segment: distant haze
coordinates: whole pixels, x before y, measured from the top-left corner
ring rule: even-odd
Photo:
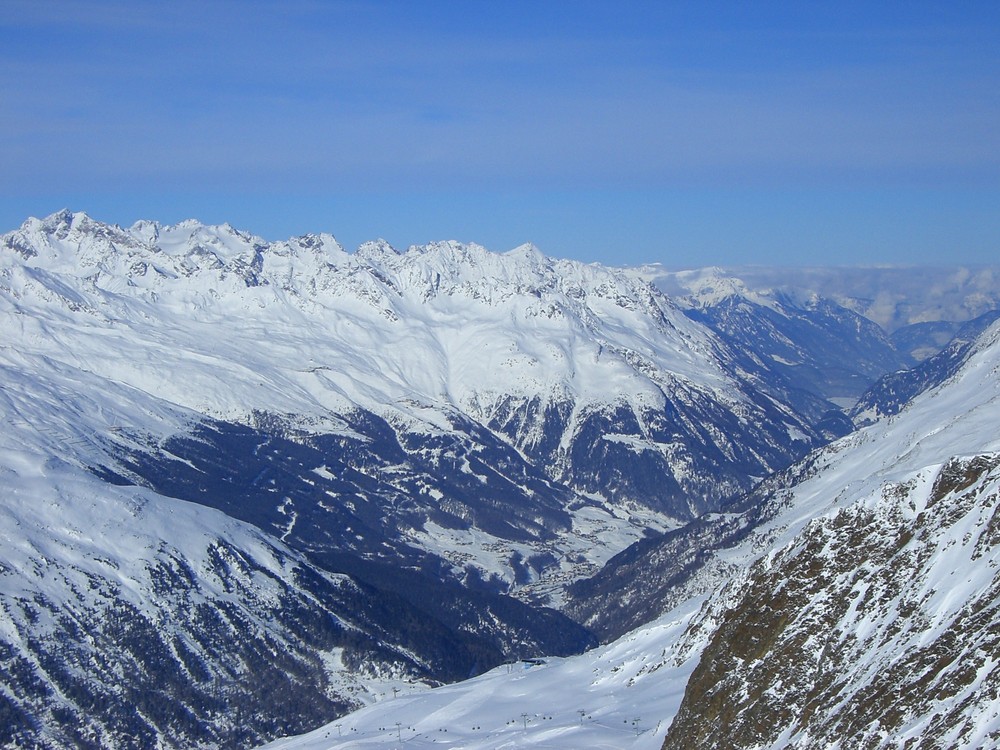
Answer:
[[[753,291],[796,290],[796,294],[811,293],[834,300],[874,321],[889,333],[908,325],[934,321],[965,321],[1000,307],[1000,266],[940,266],[786,268],[757,266],[711,269],[700,271],[676,272],[656,267],[648,269],[659,287],[672,296],[685,295],[691,278],[709,273],[738,279]]]

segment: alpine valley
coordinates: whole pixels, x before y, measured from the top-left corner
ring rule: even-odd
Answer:
[[[806,271],[622,269],[548,258],[529,244],[500,255],[473,244],[445,242],[398,251],[379,240],[348,253],[328,234],[272,243],[225,225],[139,223],[123,229],[65,210],[0,237],[0,407],[0,745],[23,748],[185,748],[422,746],[599,748],[982,747],[1000,744],[1000,513],[1000,322],[1000,277],[991,269],[898,270],[881,289],[860,293],[859,270]]]

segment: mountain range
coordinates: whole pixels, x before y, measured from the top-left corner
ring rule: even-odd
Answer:
[[[348,254],[329,234],[272,243],[225,225],[139,223],[123,229],[65,210],[0,237],[4,434],[0,439],[0,469],[5,477],[0,647],[0,742],[36,747],[244,747],[316,726],[392,695],[447,695],[422,689],[488,672],[480,681],[502,680],[521,659],[606,659],[616,640],[652,627],[662,652],[690,654],[674,666],[710,693],[718,670],[734,674],[724,635],[712,635],[745,586],[782,590],[778,572],[747,579],[765,560],[789,576],[799,535],[812,533],[834,546],[856,538],[823,528],[825,514],[850,511],[853,525],[883,523],[854,510],[853,488],[883,482],[903,464],[909,474],[976,475],[959,489],[988,494],[993,446],[980,430],[961,450],[944,441],[968,409],[969,393],[921,417],[943,435],[926,464],[909,463],[900,438],[873,438],[938,393],[948,393],[995,350],[989,314],[969,323],[949,345],[916,356],[859,306],[808,290],[767,289],[718,268],[670,275],[658,268],[620,269],[548,258],[529,245],[499,255],[476,245],[445,242],[398,251],[379,240]],[[719,716],[696,716],[694,697],[678,707],[667,742],[715,741]],[[900,491],[915,506],[967,502],[968,493]],[[904,515],[891,521],[937,539],[937,527]],[[697,649],[677,633],[678,611],[700,634]],[[879,446],[880,463],[833,458],[858,454],[867,443]],[[829,737],[841,732],[830,707],[817,712]],[[737,693],[769,678],[748,672]],[[799,601],[823,587],[805,580]],[[836,496],[809,504],[799,492]]]
[[[757,491],[768,507],[721,528],[716,544],[705,546],[679,594],[652,620],[583,655],[505,667],[451,686],[389,698],[305,735],[273,742],[268,750],[308,750],[373,747],[400,739],[409,747],[665,748],[974,748],[995,747],[1000,739],[1000,669],[996,660],[1000,555],[1000,446],[995,427],[1000,401],[1000,323],[985,331],[965,364],[948,381],[920,395],[896,416],[874,423],[815,452]],[[656,600],[660,593],[637,582],[637,595]],[[647,564],[655,567],[658,555],[647,552]]]

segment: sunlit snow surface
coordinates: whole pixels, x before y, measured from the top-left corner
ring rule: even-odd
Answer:
[[[774,446],[804,436],[799,418],[783,409],[766,414],[720,362],[717,339],[661,296],[653,294],[641,273],[547,258],[528,245],[500,255],[475,245],[445,242],[398,252],[382,242],[368,243],[350,255],[329,235],[310,235],[274,244],[231,228],[187,221],[170,227],[142,221],[127,229],[100,224],[83,214],[66,212],[31,220],[5,237],[0,259],[0,366],[9,368],[8,382],[50,376],[53,419],[65,421],[64,396],[106,394],[101,403],[81,404],[73,440],[110,444],[146,434],[155,447],[201,417],[247,423],[258,412],[281,416],[303,433],[336,434],[346,428],[339,416],[363,408],[386,420],[399,433],[436,436],[455,431],[448,418],[460,413],[483,425],[531,411],[522,424],[495,434],[524,455],[549,440],[546,409],[566,408],[546,471],[562,482],[571,449],[590,413],[621,408],[636,419],[638,435],[607,436],[608,443],[657,460],[691,495],[677,502],[714,501],[748,475],[741,471],[724,486],[708,487],[695,466],[692,446],[645,437],[663,426],[643,422],[661,416],[667,397],[682,411],[689,405],[718,407],[749,436],[768,421]],[[532,580],[519,596],[547,595],[557,604],[567,581],[593,572],[610,557],[651,530],[670,529],[677,517],[643,508],[640,499],[590,494],[595,510],[573,511],[573,528],[551,551],[560,562],[547,581]],[[507,561],[518,545],[489,548],[494,541],[474,532],[448,546],[433,534],[415,531],[409,540],[460,565],[467,550],[484,574],[516,578]],[[59,446],[63,431],[34,416],[25,403],[12,403],[11,420],[50,431],[49,447]],[[711,439],[729,459],[745,442],[710,426]]]
[[[268,750],[323,750],[335,748],[396,747],[401,739],[403,747],[463,748],[473,750],[492,748],[575,748],[651,750],[661,745],[668,718],[679,704],[688,674],[695,664],[697,651],[677,648],[694,607],[689,605],[688,615],[653,625],[579,657],[544,660],[538,664],[522,662],[503,666],[466,682],[411,694],[387,692],[382,701],[309,734],[272,743]]]
[[[399,254],[385,244],[371,243],[349,255],[328,234],[269,244],[227,226],[207,227],[191,221],[165,228],[144,221],[128,230],[101,226],[81,213],[28,221],[11,241],[37,253],[24,258],[12,251],[0,255],[0,285],[20,345],[61,356],[70,336],[75,364],[212,416],[238,419],[254,407],[281,414],[320,415],[354,404],[384,410],[387,405],[418,423],[435,417],[425,407],[438,400],[471,410],[488,409],[494,394],[571,392],[587,400],[629,399],[658,404],[661,380],[697,383],[728,403],[738,398],[711,354],[712,338],[678,310],[650,298],[639,274],[567,261],[554,261],[527,247],[499,255],[476,245],[440,243]],[[623,357],[625,350],[651,363],[642,375]]]
[[[215,512],[161,499],[146,491],[106,487],[86,472],[118,441],[158,440],[187,428],[199,413],[239,419],[255,408],[321,420],[352,404],[371,405],[428,432],[445,428],[429,400],[486,411],[490,394],[476,390],[489,374],[508,391],[534,394],[542,383],[596,400],[611,390],[638,401],[658,399],[658,386],[692,382],[730,403],[741,399],[721,370],[711,365],[711,338],[672,307],[646,318],[619,304],[618,292],[636,290],[636,279],[605,269],[572,264],[556,269],[527,247],[506,258],[452,243],[410,251],[425,261],[412,265],[384,245],[372,244],[350,257],[329,237],[302,238],[296,248],[271,245],[267,260],[271,284],[253,287],[256,240],[224,227],[136,225],[129,232],[109,230],[105,245],[74,245],[73,224],[86,218],[65,216],[66,237],[49,246],[50,257],[11,259],[0,270],[2,402],[7,428],[0,436],[0,474],[8,499],[0,526],[10,563],[29,569],[32,585],[58,599],[61,591],[43,570],[47,555],[68,560],[73,571],[115,575],[110,553],[117,544],[122,587],[140,603],[145,573],[126,564],[152,554],[158,526],[183,529],[184,557],[198,562],[217,533],[271,560],[276,578],[287,577],[290,563],[280,561],[264,536]],[[814,474],[789,492],[776,516],[740,546],[716,557],[694,599],[657,622],[583,656],[501,668],[466,683],[429,690],[388,682],[378,702],[315,732],[272,745],[291,748],[407,746],[603,748],[658,748],[717,614],[734,596],[727,590],[698,610],[699,596],[795,538],[815,518],[882,497],[882,487],[934,470],[953,456],[1000,450],[999,327],[993,327],[962,373],[897,416],[838,442],[815,458]],[[672,368],[644,375],[617,353],[593,344],[595,337],[625,342],[645,362],[669,362]],[[565,284],[563,310],[538,303],[538,279]],[[625,543],[629,521],[604,530],[596,514],[579,520],[581,536],[617,532],[616,543]],[[469,303],[484,296],[493,315],[471,330],[466,317]],[[456,254],[478,253],[473,276],[448,276]],[[82,288],[70,288],[57,276],[62,267],[89,271]],[[157,238],[160,254],[153,259],[136,237]],[[588,307],[576,303],[584,282],[595,291]],[[439,305],[425,306],[422,298],[446,288]],[[323,287],[329,267],[343,288]],[[629,440],[636,451],[663,447]],[[536,344],[539,339],[566,341],[562,347]],[[339,673],[336,653],[329,654],[329,669]],[[376,383],[363,375],[373,371],[386,375]],[[229,262],[228,274],[205,275]],[[169,280],[186,276],[192,283],[172,286]],[[499,287],[511,292],[508,298],[491,297]],[[490,566],[482,545],[474,552]],[[339,430],[334,421],[316,429]]]
[[[958,375],[938,389],[923,395],[901,414],[828,446],[816,459],[816,473],[791,490],[777,516],[738,547],[716,554],[716,563],[706,566],[706,580],[715,581],[717,593],[696,610],[701,599],[693,598],[652,625],[637,630],[610,645],[576,657],[547,661],[546,665],[504,667],[465,683],[387,699],[312,733],[271,744],[271,750],[323,750],[330,748],[394,746],[401,738],[405,747],[506,748],[658,748],[679,706],[686,683],[720,615],[740,598],[740,574],[764,556],[775,557],[782,548],[793,548],[809,521],[834,515],[844,507],[886,507],[886,489],[902,482],[919,489],[951,457],[1000,451],[1000,325],[994,325],[982,339],[978,351]],[[993,558],[960,557],[963,577],[952,578],[954,560],[946,557],[927,568],[920,586],[937,593],[926,602],[936,623],[945,621],[961,609],[963,598],[983,589],[994,578]],[[972,720],[980,725],[976,737],[1000,726],[1000,701],[984,698],[971,704]],[[931,717],[917,715],[907,736],[918,736]],[[876,654],[881,659],[893,659],[892,640]],[[941,537],[942,548],[951,549],[962,540]],[[725,586],[726,572],[736,580],[734,586]],[[986,522],[970,516],[969,524]],[[963,533],[963,526],[946,533]]]

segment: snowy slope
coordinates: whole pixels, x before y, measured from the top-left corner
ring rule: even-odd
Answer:
[[[391,673],[426,679],[432,671],[419,655],[393,644],[391,635],[379,640],[358,601],[371,596],[347,577],[328,575],[259,530],[210,509],[164,497],[142,488],[111,486],[86,469],[102,452],[101,443],[124,439],[113,424],[118,406],[114,392],[95,399],[75,390],[85,378],[67,379],[65,369],[44,380],[4,366],[4,430],[0,437],[0,476],[5,487],[0,512],[0,652],[4,678],[0,686],[1,742],[18,746],[85,747],[123,746],[136,741],[143,745],[240,747],[275,734],[302,728],[363,702],[372,685]],[[179,426],[186,416],[147,399],[149,424]],[[351,672],[338,664],[342,657],[367,663],[367,670]],[[245,719],[267,713],[266,721]]]
[[[650,277],[671,295],[692,319],[703,322],[736,349],[758,359],[768,372],[767,387],[778,393],[785,392],[783,399],[797,404],[800,411],[811,415],[814,423],[828,422],[825,428],[838,438],[851,429],[837,426],[850,423],[837,410],[849,407],[880,376],[912,365],[908,355],[898,352],[882,328],[840,301],[794,286],[795,272],[790,270],[784,280],[773,279],[782,286],[763,287],[743,278],[740,272],[715,267],[670,273],[650,271]]]
[[[620,554],[592,579],[579,583],[570,593],[567,611],[608,639],[655,617],[691,595],[699,595],[715,589],[767,550],[788,542],[812,518],[835,509],[840,499],[878,493],[883,483],[901,481],[913,473],[955,457],[995,451],[998,439],[994,428],[999,390],[995,375],[999,330],[995,325],[985,332],[970,352],[962,369],[938,388],[924,394],[901,413],[836,441],[798,464],[765,480],[750,493],[729,505],[723,513],[707,514],[695,522],[662,537],[644,541]],[[641,570],[642,585],[635,584]],[[839,487],[832,495],[829,486]]]
[[[500,256],[475,246],[443,243],[399,253],[379,242],[346,254],[329,235],[269,243],[226,226],[137,224],[124,230],[64,211],[0,238],[1,471],[8,489],[0,506],[10,564],[3,568],[2,712],[5,742],[67,746],[127,746],[127,735],[168,747],[244,746],[317,723],[396,687],[455,680],[516,656],[577,653],[593,639],[564,615],[524,603],[560,595],[565,585],[651,529],[666,528],[789,461],[820,439],[791,409],[753,387],[756,374],[731,358],[723,342],[685,317],[635,273],[547,259],[529,246]]]
[[[479,619],[473,634],[415,607],[392,592],[323,568],[264,531],[213,509],[168,497],[107,474],[108,456],[158,445],[171,433],[186,434],[198,415],[61,362],[22,356],[7,349],[0,408],[6,429],[0,434],[0,474],[4,487],[0,513],[0,668],[0,744],[61,747],[118,747],[138,737],[141,745],[241,747],[312,726],[372,700],[395,684],[410,686],[462,678],[504,658],[503,643],[515,644],[524,653],[579,651],[583,630],[512,601],[513,608],[483,595],[457,599],[467,616]]]
[[[316,603],[319,596],[333,606],[331,592],[352,582],[330,578],[310,589],[302,585],[303,562],[256,532],[208,509],[179,504],[136,489],[114,492],[92,477],[5,450],[2,473],[6,489],[0,524],[4,551],[0,590],[0,648],[3,654],[4,677],[0,698],[4,719],[0,741],[26,747],[42,741],[57,747],[117,746],[137,737],[145,747],[164,741],[177,747],[202,742],[231,747],[304,727],[358,703],[350,691],[334,685],[334,671],[323,666],[327,653],[349,642],[335,633],[349,625]],[[296,607],[310,609],[329,631],[305,635],[288,621]],[[238,724],[224,716],[269,711],[269,721]],[[397,652],[395,669],[413,661]],[[264,683],[251,683],[246,672],[250,667]]]
[[[409,695],[387,696],[385,700],[305,735],[274,742],[266,747],[270,750],[326,750],[394,746],[419,748],[444,747],[483,750],[498,748],[589,748],[611,750],[650,750],[660,746],[667,723],[663,719],[664,706],[678,705],[697,653],[687,644],[680,649],[681,637],[691,618],[691,613],[640,630],[618,642],[577,657],[544,660],[537,664],[521,662],[505,665],[469,681]]]
[[[227,362],[210,356],[210,322],[201,321],[204,357],[170,347],[171,324],[184,325],[185,309],[172,321],[168,306],[140,310],[128,299],[94,291],[93,278],[59,277],[49,269],[12,264],[4,274],[4,334],[0,356],[4,385],[0,400],[6,430],[2,437],[4,562],[2,600],[8,637],[3,640],[3,739],[29,745],[40,740],[60,746],[118,745],[125,736],[141,737],[143,744],[239,746],[307,726],[367,700],[394,680],[410,685],[468,675],[480,661],[493,664],[505,655],[482,640],[483,621],[472,635],[430,617],[389,592],[321,571],[276,539],[226,516],[136,487],[117,487],[135,477],[120,474],[122,456],[163,454],[206,422],[204,414],[161,397],[190,393],[192,381],[213,379],[224,392]],[[464,600],[467,615],[516,632],[509,640],[527,654],[552,650],[553,643],[532,642],[540,633],[518,612],[493,612],[494,599],[476,605]],[[89,274],[99,264],[82,243],[69,254],[51,253],[50,269],[69,261]],[[332,433],[343,432],[342,420],[305,420]],[[91,229],[89,241],[111,229]],[[75,291],[66,281],[78,283],[87,293]],[[17,254],[35,257],[20,244]]]
[[[695,381],[727,402],[737,400],[720,365],[712,357],[712,340],[625,272],[545,258],[529,247],[499,256],[473,244],[442,243],[399,254],[383,243],[369,243],[350,256],[329,236],[309,236],[271,245],[226,226],[206,227],[191,221],[167,228],[144,222],[127,231],[100,224],[79,213],[32,220],[5,238],[4,287],[22,313],[40,307],[67,314],[82,345],[97,329],[115,328],[122,340],[141,333],[131,343],[146,350],[130,371],[123,355],[108,347],[106,362],[85,349],[75,355],[107,373],[214,416],[244,418],[252,407],[277,413],[320,414],[352,404],[368,407],[393,404],[419,422],[422,415],[406,402],[444,401],[466,409],[494,407],[494,394],[519,395],[564,390],[589,402],[623,396],[650,403],[662,402],[661,381]],[[190,379],[184,388],[156,380],[143,360],[171,355],[183,361]],[[625,361],[625,351],[671,366],[644,377]],[[223,327],[226,335],[208,333],[212,327]],[[219,380],[228,383],[228,389],[210,387]]]
[[[751,530],[706,554],[712,558],[688,584],[685,601],[652,625],[646,625],[593,652],[508,674],[502,669],[481,678],[410,698],[403,704],[383,703],[343,718],[339,724],[271,746],[300,750],[362,746],[393,741],[398,728],[411,746],[596,748],[660,746],[669,729],[666,747],[893,747],[922,738],[925,747],[993,747],[1000,735],[1000,672],[996,662],[1000,549],[996,508],[1000,505],[1000,435],[1000,324],[987,330],[961,372],[893,417],[830,445],[796,468]],[[580,724],[574,710],[588,710],[596,696],[605,709],[599,722]],[[635,718],[642,732],[631,737],[624,731]]]
[[[1000,310],[994,310],[959,326],[954,334],[943,348],[911,369],[900,371],[884,376],[861,397],[850,413],[856,424],[868,424],[881,417],[898,413],[901,408],[920,393],[941,383],[959,370],[969,355],[975,351],[975,342],[979,335],[1000,317]]]
[[[127,230],[64,211],[42,220],[32,219],[0,241],[0,300],[5,348],[1,354],[72,366],[88,374],[96,390],[124,388],[176,405],[209,420],[277,431],[301,441],[331,435],[342,437],[339,457],[367,454],[347,468],[376,477],[364,496],[399,494],[398,479],[425,505],[400,526],[407,543],[447,557],[460,574],[470,563],[484,580],[496,575],[505,587],[531,585],[521,595],[559,598],[565,582],[590,571],[636,539],[701,513],[824,441],[791,407],[760,390],[761,373],[684,315],[635,272],[549,259],[528,245],[504,254],[448,241],[400,252],[375,241],[349,255],[328,235],[310,235],[272,244],[226,225],[210,227],[191,220],[171,227],[142,221]],[[441,482],[457,470],[523,509],[511,531],[490,526],[491,505]],[[180,455],[175,467],[126,451],[115,471],[154,487],[183,464],[207,471],[193,453]],[[480,463],[516,466],[497,483],[474,465]],[[293,504],[283,511],[288,520],[307,511]],[[545,567],[550,580],[536,586]]]

